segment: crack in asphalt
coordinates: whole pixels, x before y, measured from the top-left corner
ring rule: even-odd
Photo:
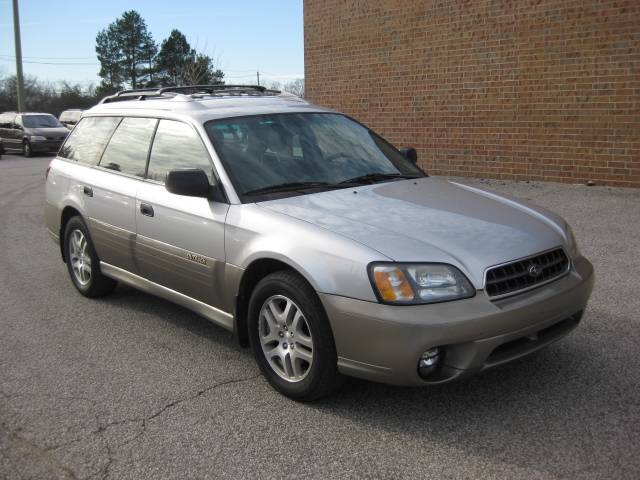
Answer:
[[[134,423],[141,422],[141,431],[132,438],[120,444],[116,445],[117,448],[128,444],[143,436],[146,432],[147,422],[158,417],[168,410],[178,405],[195,399],[214,390],[227,385],[244,383],[255,379],[261,376],[260,373],[253,376],[237,379],[233,379],[218,383],[214,385],[200,390],[188,397],[177,399],[165,405],[149,416],[140,418],[138,417],[111,422],[105,425],[99,425],[98,429],[91,433],[100,435],[113,426],[120,425],[127,423]],[[114,460],[113,453],[109,445],[108,441],[104,441],[107,452],[108,463],[102,468],[103,473],[102,480],[106,480],[109,475],[109,470]]]
[[[25,444],[42,458],[46,459],[49,465],[58,468],[68,474],[74,479],[78,478],[71,469],[57,462],[50,454],[51,452],[84,440],[88,437],[96,435],[100,436],[113,427],[130,423],[141,423],[141,430],[136,435],[124,442],[115,444],[116,449],[126,445],[142,437],[145,433],[148,422],[160,416],[168,410],[178,405],[191,401],[223,386],[248,382],[261,376],[260,372],[253,376],[225,381],[216,384],[199,390],[190,396],[176,399],[164,405],[148,416],[128,418],[110,422],[102,426],[99,416],[95,414],[97,428],[88,433],[68,441],[43,448],[17,434],[21,429],[8,434],[10,438]],[[91,478],[99,475],[104,480],[109,477],[112,465],[115,460],[114,452],[107,439],[103,439],[107,458],[107,462],[97,471],[83,478]],[[0,396],[7,398],[16,398],[30,396],[25,394],[9,394],[0,390]],[[83,397],[66,396],[61,398],[78,400],[90,402],[96,405],[96,401]],[[53,395],[44,394],[39,396],[50,397],[56,397]]]
[[[157,417],[169,409],[180,404],[194,399],[220,387],[231,384],[235,384],[249,381],[257,378],[261,376],[261,373],[253,376],[239,379],[234,379],[219,383],[209,387],[200,390],[189,397],[177,399],[165,405],[148,417],[140,417],[128,418],[111,422],[105,425],[100,425],[97,431],[92,433],[101,433],[111,427],[127,423],[139,422],[143,422],[143,427],[147,425],[145,423]]]

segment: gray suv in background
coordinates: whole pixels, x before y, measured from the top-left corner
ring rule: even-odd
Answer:
[[[0,115],[0,142],[5,152],[20,152],[29,157],[36,153],[43,152],[56,153],[69,132],[53,115],[46,113],[27,113],[5,112]]]
[[[46,223],[78,292],[88,297],[107,295],[118,281],[177,303],[232,331],[240,344],[250,346],[262,371],[274,389],[299,400],[313,400],[334,391],[346,375],[398,385],[430,385],[448,382],[517,359],[562,338],[580,323],[594,283],[593,267],[579,250],[569,225],[558,215],[518,199],[428,175],[417,166],[415,149],[399,150],[364,125],[338,112],[309,104],[300,98],[254,86],[196,86],[120,92],[85,113],[49,167],[46,185]]]
[[[66,127],[70,130],[77,124],[80,119],[82,115],[83,110],[79,109],[69,109],[64,111],[60,114],[59,119],[60,123]]]

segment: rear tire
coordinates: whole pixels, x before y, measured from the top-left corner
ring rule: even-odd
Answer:
[[[258,283],[251,296],[248,311],[248,324],[249,338],[257,363],[270,384],[281,393],[293,399],[301,401],[312,401],[330,394],[342,385],[343,379],[337,369],[337,355],[333,335],[323,307],[313,288],[303,278],[293,271],[286,270],[276,272],[267,276]]]
[[[32,147],[31,146],[29,141],[28,140],[24,140],[23,143],[23,155],[26,157],[32,157],[33,155]]]
[[[83,295],[90,298],[102,297],[112,292],[116,286],[117,282],[103,275],[100,270],[100,261],[94,248],[87,227],[80,216],[74,216],[66,224],[63,240],[64,244],[64,256],[71,279],[77,290]]]

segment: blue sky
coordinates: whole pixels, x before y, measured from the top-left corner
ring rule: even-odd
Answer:
[[[191,44],[219,61],[228,81],[239,83],[255,83],[255,70],[260,69],[262,79],[284,82],[304,76],[303,46],[303,11],[302,0],[244,0],[240,2],[215,0],[181,0],[177,2],[166,2],[147,0],[128,1],[114,0],[20,0],[20,14],[24,73],[49,81],[68,80],[85,84],[92,82],[99,83],[100,79],[97,75],[99,67],[95,54],[95,35],[128,9],[135,9],[141,14],[154,38],[159,44],[175,27],[183,32]],[[0,74],[15,74],[14,50],[11,0],[0,0]]]

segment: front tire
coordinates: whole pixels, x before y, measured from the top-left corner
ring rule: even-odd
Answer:
[[[99,263],[99,258],[92,244],[87,227],[81,217],[75,215],[66,224],[64,236],[64,256],[72,282],[78,291],[83,295],[90,298],[105,296],[113,291],[117,282],[101,274]]]
[[[276,390],[293,399],[303,401],[312,401],[330,394],[342,384],[343,378],[337,370],[337,355],[332,332],[322,305],[312,287],[301,277],[293,271],[279,271],[267,276],[258,283],[251,296],[248,312],[249,339],[258,365],[269,382]]]
[[[23,141],[23,155],[26,157],[32,157],[33,155],[33,151],[29,141],[28,140],[24,140],[26,141]]]

